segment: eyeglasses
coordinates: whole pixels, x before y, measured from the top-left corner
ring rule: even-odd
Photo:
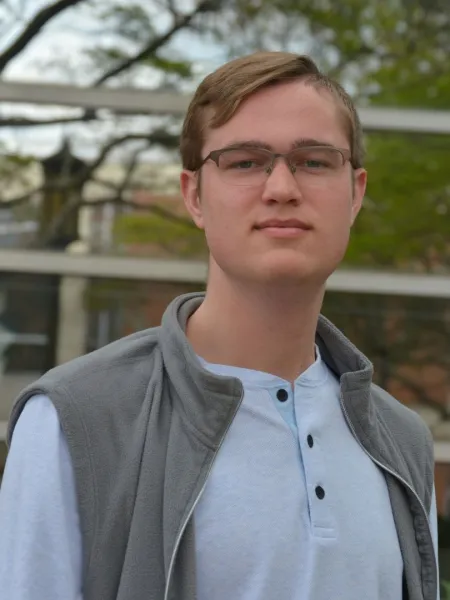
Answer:
[[[202,162],[197,170],[201,168],[208,160],[212,160],[217,166],[224,181],[232,185],[255,186],[263,184],[274,169],[276,159],[280,158],[284,159],[294,177],[302,179],[306,176],[325,178],[330,178],[336,175],[351,158],[351,150],[322,145],[300,147],[284,154],[272,152],[263,148],[243,146],[230,147],[212,151]]]

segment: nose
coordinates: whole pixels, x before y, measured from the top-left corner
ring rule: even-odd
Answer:
[[[270,203],[288,203],[297,204],[301,201],[302,197],[301,191],[298,185],[294,175],[291,171],[285,160],[279,158],[275,161],[272,172],[267,177],[262,196],[263,201]]]

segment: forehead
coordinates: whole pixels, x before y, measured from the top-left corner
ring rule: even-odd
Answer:
[[[216,129],[208,129],[205,139],[204,151],[209,152],[229,144],[249,140],[259,140],[268,144],[278,151],[288,151],[295,140],[302,139],[314,139],[343,148],[350,147],[345,127],[342,111],[330,92],[318,89],[301,81],[295,81],[275,85],[262,89],[247,98],[228,122]]]

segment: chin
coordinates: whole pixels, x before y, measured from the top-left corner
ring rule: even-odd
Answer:
[[[255,275],[269,281],[275,281],[289,283],[299,283],[306,280],[326,280],[331,272],[335,269],[336,264],[335,261],[325,260],[318,260],[320,257],[304,253],[294,252],[277,252],[275,253],[269,253],[258,260],[258,264],[255,264]]]
[[[286,287],[295,287],[306,283],[318,288],[323,286],[328,278],[338,265],[338,261],[330,257],[320,257],[308,255],[302,253],[281,251],[267,253],[247,255],[247,260],[238,261],[235,255],[231,261],[229,255],[224,257],[220,262],[213,259],[210,263],[210,276],[213,276],[216,269],[223,274],[230,280],[240,281],[241,285],[252,284],[260,286],[276,285]]]
[[[314,261],[300,261],[296,261],[272,262],[268,264],[261,264],[253,270],[253,280],[258,280],[260,283],[273,284],[285,286],[296,286],[300,284],[308,282],[317,284],[318,286],[324,284],[330,273],[328,268],[323,265],[315,264]]]

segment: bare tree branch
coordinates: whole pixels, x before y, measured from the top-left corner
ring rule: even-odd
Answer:
[[[140,148],[133,153],[126,169],[123,179],[119,185],[97,178],[91,178],[92,181],[116,192],[116,198],[122,202],[126,201],[124,195],[127,190],[130,187],[132,178],[138,163],[138,159],[141,154],[148,149],[149,145],[148,144],[145,148]]]
[[[7,209],[23,204],[31,199],[35,195],[45,193],[49,191],[68,190],[78,187],[90,180],[95,181],[93,174],[101,165],[113,149],[120,145],[130,141],[143,141],[147,142],[147,147],[153,145],[160,145],[166,148],[176,148],[178,144],[178,136],[163,130],[155,130],[148,134],[129,134],[113,140],[103,147],[98,157],[75,177],[61,178],[58,181],[38,187],[24,194],[8,200],[0,201],[0,210]]]
[[[0,200],[0,210],[9,210],[14,207],[25,203],[31,199],[35,195],[42,192],[44,189],[42,186],[31,191],[16,197],[10,200],[3,200],[5,201]]]
[[[100,180],[92,179],[90,181],[95,181],[113,189],[116,193],[113,197],[105,198],[96,201],[77,198],[70,200],[56,216],[50,224],[45,234],[37,243],[39,247],[44,247],[51,243],[57,235],[59,230],[64,224],[67,219],[77,210],[83,206],[91,208],[107,204],[112,204],[129,207],[153,213],[169,221],[177,223],[192,229],[196,229],[195,224],[189,219],[175,214],[157,205],[145,205],[125,198],[125,193],[129,185],[137,164],[139,155],[146,151],[147,147],[138,149],[134,152],[130,160],[124,177],[119,186]]]
[[[176,19],[180,17],[180,12],[176,7],[176,1],[174,0],[153,0],[153,2],[155,6],[160,8],[161,10],[170,12],[172,16]]]
[[[33,38],[37,36],[43,27],[50,21],[60,13],[69,8],[76,5],[86,0],[59,0],[41,9],[28,24],[23,30],[19,36],[0,56],[0,74],[11,61],[20,54]]]
[[[117,190],[119,198],[124,198],[124,192],[129,188],[133,176],[137,166],[139,157],[142,153],[148,149],[149,143],[146,147],[136,150],[132,155],[127,167],[125,174],[121,183]]]
[[[79,176],[77,177],[73,177],[61,178],[57,181],[43,185],[14,198],[7,200],[0,200],[0,210],[9,209],[22,204],[32,199],[31,197],[48,192],[62,190],[69,190],[80,186],[84,182],[83,177]]]
[[[134,56],[125,60],[102,75],[93,85],[98,86],[113,77],[127,70],[137,62],[153,54],[170,40],[175,33],[190,26],[193,20],[198,14],[219,9],[224,0],[201,0],[193,11],[187,14],[180,14],[174,7],[174,2],[168,2],[167,9],[173,14],[173,26],[163,34],[155,38],[145,47]],[[35,16],[25,27],[14,43],[0,55],[0,74],[10,62],[19,55],[35,36],[37,36],[43,27],[61,12],[87,0],[58,0],[39,11]],[[91,121],[96,119],[96,111],[87,110],[82,116],[52,119],[31,119],[15,117],[9,118],[0,118],[0,128],[15,127],[27,127],[57,125]]]
[[[86,122],[98,119],[94,111],[87,111],[80,117],[72,117],[51,119],[47,120],[20,118],[12,117],[14,118],[0,118],[0,128],[5,128],[9,127],[13,128],[22,127],[46,126],[60,124],[69,124],[79,122]]]
[[[144,212],[150,212],[167,220],[187,227],[196,230],[196,226],[189,218],[177,215],[174,213],[158,205],[143,204],[143,203],[130,200],[126,200],[117,196],[114,196],[106,198],[102,198],[98,200],[85,200],[80,203],[79,207],[84,207],[95,208],[95,207],[109,204],[126,206]]]
[[[97,159],[88,167],[86,179],[99,167],[111,152],[114,149],[118,146],[126,142],[133,141],[147,141],[153,145],[160,145],[166,148],[175,149],[178,145],[178,136],[167,132],[167,131],[158,129],[148,134],[129,134],[113,140],[104,146]]]
[[[133,208],[139,210],[153,213],[167,220],[184,226],[190,229],[196,229],[195,224],[188,218],[176,215],[160,206],[144,204],[134,201],[125,198],[125,193],[129,187],[133,175],[137,165],[139,157],[149,146],[139,149],[134,152],[130,160],[124,177],[119,186],[102,180],[97,178],[90,179],[115,191],[116,193],[113,197],[105,198],[96,201],[90,200],[81,200],[77,204],[73,203],[55,217],[54,221],[50,224],[48,232],[44,237],[43,244],[47,245],[54,237],[67,218],[77,209],[83,206],[93,208],[103,205],[111,204]]]
[[[178,19],[180,15],[179,11],[177,9],[175,4],[175,0],[167,0],[167,3],[166,8],[168,9],[175,19]]]
[[[89,181],[90,183],[94,183],[105,188],[114,192],[117,192],[118,188],[117,184],[113,182],[104,180],[105,179],[100,178],[97,176],[92,176]]]
[[[81,201],[76,197],[68,202],[56,216],[48,228],[44,236],[35,242],[34,247],[46,247],[52,242],[67,219],[77,210],[83,206],[93,208],[107,204],[112,204],[130,207],[151,212],[167,220],[187,227],[191,229],[197,229],[195,225],[190,219],[179,216],[157,205],[143,205],[134,201],[126,200],[119,195],[113,197],[101,199],[97,201]]]
[[[172,27],[164,34],[155,38],[144,48],[132,57],[126,59],[116,66],[105,73],[92,84],[97,86],[128,69],[136,63],[155,53],[158,49],[164,45],[180,30],[189,26],[194,17],[203,12],[216,9],[221,4],[221,0],[202,0],[192,12],[185,14],[174,20]]]

